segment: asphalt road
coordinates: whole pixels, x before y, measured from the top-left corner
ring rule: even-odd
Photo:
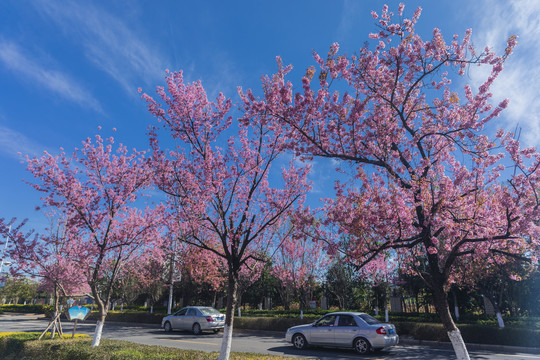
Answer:
[[[366,356],[361,356],[349,349],[310,348],[303,350],[297,350],[284,341],[284,333],[278,332],[236,331],[233,336],[232,352],[253,352],[312,359],[329,360],[354,359],[364,358],[371,359],[402,359],[406,360],[419,359],[441,360],[445,359],[456,359],[452,349],[443,347],[410,345],[401,344],[388,350]],[[105,323],[102,338],[107,339],[125,340],[137,343],[206,351],[219,351],[221,343],[221,334],[207,333],[197,336],[187,332],[176,331],[171,333],[166,333],[157,325],[110,323]],[[7,331],[43,331],[48,324],[48,320],[34,315],[21,315],[5,314],[0,316],[0,332]],[[471,359],[482,360],[523,360],[540,359],[540,355],[536,354],[516,353],[503,353],[491,351],[470,350]],[[84,333],[92,336],[95,326],[94,322],[85,322],[77,324],[77,333]],[[65,334],[72,333],[73,323],[65,321],[61,323]]]

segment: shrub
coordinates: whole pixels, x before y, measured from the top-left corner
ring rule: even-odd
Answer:
[[[512,327],[508,326],[504,328],[500,328],[496,326],[490,326],[475,324],[464,324],[458,326],[466,343],[489,344],[494,344],[511,346],[540,347],[540,330]],[[448,342],[449,340],[446,332],[441,324],[409,322],[393,322],[396,326],[396,330],[399,335],[410,335],[419,340],[427,340]]]
[[[161,324],[161,321],[165,314],[151,314],[148,312],[131,312],[109,311],[107,315],[106,321],[117,322],[147,323],[150,324]],[[98,314],[95,310],[88,316],[87,321],[93,321],[97,320]]]
[[[242,316],[257,317],[273,317],[296,318],[300,318],[301,310],[275,310],[260,310],[242,309],[241,312]],[[328,313],[333,312],[332,310],[311,309],[307,309],[303,311],[304,317],[318,318]]]
[[[29,304],[25,305],[19,304],[12,304],[10,305],[0,305],[0,311],[8,312],[25,313],[36,313],[43,314],[52,313],[54,307],[50,305],[33,305]]]
[[[496,326],[491,326],[471,325],[468,324],[459,326],[460,330],[465,341],[469,343],[494,344],[530,347],[540,347],[540,330],[521,328],[517,328],[508,326],[504,328],[500,328]]]
[[[282,331],[286,331],[290,327],[303,324],[311,323],[315,320],[307,318],[302,319],[298,318],[283,318],[261,317],[236,317],[234,320],[234,324],[235,328],[239,329],[262,330]]]

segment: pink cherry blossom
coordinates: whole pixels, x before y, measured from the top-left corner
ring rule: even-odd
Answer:
[[[419,7],[411,19],[395,20],[385,5],[378,19],[379,33],[369,35],[375,48],[365,47],[338,68],[333,45],[325,61],[318,53],[314,55],[321,82],[302,81],[290,105],[275,100],[286,81],[286,72],[280,72],[264,78],[265,97],[255,100],[245,95],[245,106],[253,116],[269,118],[289,138],[283,145],[299,156],[317,156],[342,160],[357,168],[357,175],[337,185],[335,199],[327,200],[320,226],[327,228],[314,231],[313,235],[329,242],[340,237],[327,234],[330,228],[350,238],[345,252],[360,269],[375,261],[382,266],[397,259],[407,269],[418,272],[433,291],[437,310],[447,331],[453,334],[458,330],[448,312],[447,284],[457,279],[462,260],[469,256],[487,258],[499,250],[511,256],[528,248],[529,257],[538,253],[538,227],[535,222],[539,214],[540,202],[537,196],[540,171],[540,156],[533,150],[521,149],[518,142],[502,131],[492,140],[483,129],[508,105],[507,99],[493,107],[490,89],[504,67],[504,62],[517,43],[516,37],[509,38],[504,55],[499,57],[489,48],[476,52],[471,42],[471,31],[467,30],[461,42],[454,36],[449,43],[437,27],[429,38],[424,40],[414,28],[421,12]],[[461,91],[451,80],[464,75],[467,67],[472,65],[484,66],[490,69],[489,77],[476,89],[466,85]],[[515,175],[507,178],[502,165],[505,154],[516,165]],[[428,262],[427,270],[417,268],[419,257]],[[464,348],[463,341],[452,342],[457,349]],[[386,41],[386,48],[380,45],[379,41]]]
[[[133,205],[138,197],[151,183],[152,178],[150,165],[143,152],[129,152],[122,143],[113,149],[114,138],[104,140],[98,134],[93,142],[90,138],[82,142],[82,147],[69,156],[63,151],[57,156],[46,154],[40,158],[27,159],[28,169],[36,179],[30,184],[42,194],[44,208],[55,210],[62,214],[65,220],[65,235],[67,246],[61,255],[77,264],[82,277],[89,286],[100,313],[93,344],[97,346],[101,337],[102,327],[108,311],[112,288],[119,270],[131,259],[140,257],[150,249],[159,246],[160,238],[157,233],[161,222],[161,208],[141,210]],[[40,249],[39,243],[32,243],[33,248]]]
[[[150,142],[153,150],[152,161],[157,185],[169,198],[170,215],[176,220],[182,241],[198,248],[197,252],[210,267],[203,275],[194,267],[191,274],[196,278],[205,279],[220,287],[224,280],[227,285],[227,317],[220,359],[225,359],[229,357],[234,312],[237,302],[237,294],[242,274],[247,270],[255,280],[257,262],[264,259],[263,255],[273,240],[273,234],[295,203],[301,202],[309,187],[306,178],[309,168],[297,168],[292,161],[281,169],[280,181],[283,187],[271,187],[270,178],[280,176],[271,166],[279,160],[283,151],[284,135],[280,127],[274,127],[267,117],[258,114],[263,108],[251,91],[244,93],[239,89],[240,101],[234,113],[232,101],[220,93],[213,102],[208,99],[201,82],[185,83],[182,72],[170,72],[166,78],[167,88],[157,88],[159,101],[146,94],[141,95],[147,102],[149,110],[157,119],[157,123],[150,128]],[[265,80],[269,87],[264,90],[275,95],[271,100],[277,106],[288,106],[293,102],[291,84],[278,81],[283,76],[279,75]],[[285,66],[277,59],[280,74],[286,74],[291,70],[291,66]],[[238,115],[238,120],[233,122],[233,114]]]

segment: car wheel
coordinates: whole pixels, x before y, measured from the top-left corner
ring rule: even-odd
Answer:
[[[353,346],[355,351],[360,354],[366,354],[371,350],[371,346],[368,340],[364,338],[358,338],[354,340]]]
[[[295,348],[300,349],[305,349],[307,346],[307,342],[305,338],[302,334],[295,334],[292,339],[292,342]]]
[[[199,323],[195,323],[192,328],[193,333],[196,335],[197,335],[201,334],[202,330],[201,332],[201,327]]]
[[[173,329],[171,324],[169,323],[171,322],[166,321],[168,322],[165,322],[164,326],[164,330],[167,332],[171,332]]]

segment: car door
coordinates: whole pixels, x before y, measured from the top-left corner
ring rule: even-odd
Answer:
[[[171,324],[174,329],[182,329],[182,321],[188,309],[184,308],[175,313],[173,317],[171,319]]]
[[[188,308],[188,309],[184,318],[182,322],[183,327],[182,328],[186,330],[191,330],[193,326],[193,325],[197,320],[197,309],[193,308]]]
[[[310,341],[309,339],[308,342],[314,345],[334,345],[334,329],[337,316],[335,315],[327,315],[317,321],[311,329]]]
[[[334,328],[334,340],[336,346],[352,346],[353,341],[355,336],[359,329],[357,324],[353,316],[349,315],[339,315],[338,319],[337,324]]]

